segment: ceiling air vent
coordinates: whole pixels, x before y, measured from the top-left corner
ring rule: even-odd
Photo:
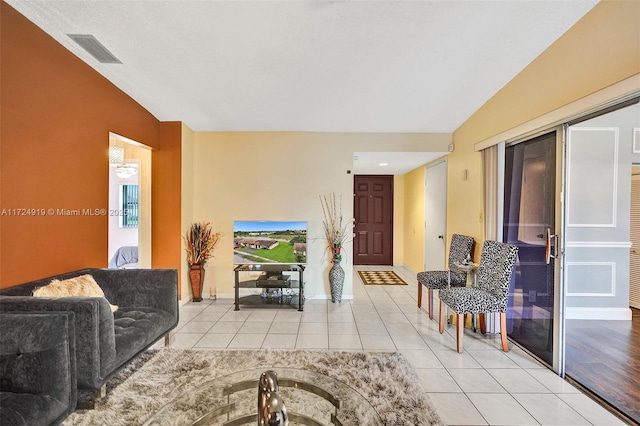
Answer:
[[[93,35],[87,34],[66,34],[74,41],[101,63],[114,63],[121,64],[122,62],[104,47]]]

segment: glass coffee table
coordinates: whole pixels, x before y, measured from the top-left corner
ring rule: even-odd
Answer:
[[[229,426],[252,425],[258,424],[258,383],[262,373],[268,370],[276,371],[280,394],[288,412],[289,426],[300,425],[333,425],[337,426],[382,425],[381,418],[368,401],[356,390],[344,383],[322,374],[299,369],[274,367],[244,370],[214,379],[183,393],[157,411],[144,425],[149,426],[169,425],[210,426],[220,425]]]

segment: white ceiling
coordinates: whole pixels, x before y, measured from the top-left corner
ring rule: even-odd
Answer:
[[[372,174],[374,175],[385,174],[401,175],[447,154],[443,152],[355,152],[353,158],[353,174]]]
[[[115,84],[162,121],[180,120],[196,131],[451,132],[595,5],[596,0],[426,1],[126,1],[11,1],[7,2]],[[92,34],[121,60],[123,64],[100,64],[65,35]]]
[[[195,131],[278,131],[426,133],[450,133],[596,4],[598,0],[422,1],[170,1],[8,1],[7,2],[163,121],[182,121]],[[442,152],[354,152],[353,174],[402,174],[446,154]],[[66,34],[92,34],[123,63],[102,65],[70,39]]]

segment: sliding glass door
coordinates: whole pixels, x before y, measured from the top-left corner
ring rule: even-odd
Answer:
[[[554,131],[527,141],[507,146],[505,150],[505,164],[503,240],[520,248],[510,290],[507,317],[508,336],[549,365],[554,366],[554,335],[556,274],[555,270],[556,198],[556,180],[557,132]]]
[[[631,243],[633,232],[633,201],[632,177],[634,164],[640,164],[640,104],[635,99],[565,124],[537,137],[507,144],[504,153],[504,166],[502,240],[520,247],[510,291],[507,315],[507,330],[509,338],[545,363],[562,376],[571,379],[623,414],[633,423],[640,423],[640,406],[636,373],[640,350],[640,311],[630,308],[634,303],[633,268],[631,264],[634,248]]]
[[[565,201],[564,262],[564,291],[565,342],[564,371],[567,376],[628,417],[630,423],[640,423],[640,387],[638,383],[638,368],[640,356],[640,317],[640,313],[629,308],[632,303],[630,270],[632,222],[631,217],[633,164],[640,162],[640,104],[635,103],[567,126],[566,131],[565,167],[566,171]]]

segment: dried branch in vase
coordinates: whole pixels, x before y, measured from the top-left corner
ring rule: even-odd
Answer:
[[[323,224],[323,229],[327,243],[327,251],[331,254],[333,262],[342,260],[342,252],[344,245],[352,231],[352,219],[348,219],[345,224],[342,214],[342,196],[337,202],[335,193],[331,193],[320,197],[324,217]]]
[[[184,238],[186,247],[187,257],[187,261],[189,265],[198,264],[203,264],[213,256],[213,251],[219,240],[220,236],[220,232],[213,232],[211,225],[208,221],[207,223],[193,223]]]

